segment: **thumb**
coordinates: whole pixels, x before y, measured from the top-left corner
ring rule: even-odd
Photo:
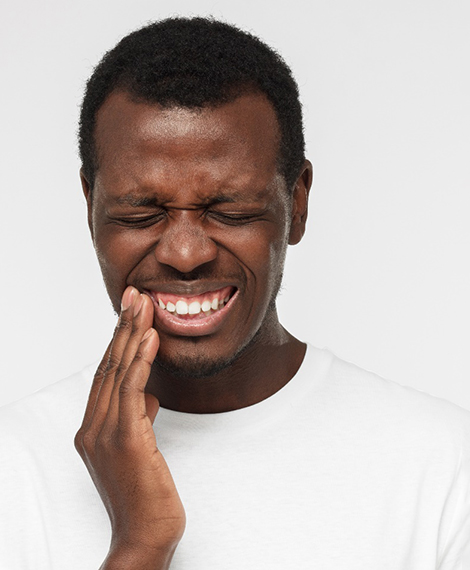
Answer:
[[[144,394],[146,409],[146,413],[150,420],[153,425],[154,421],[159,409],[159,402],[157,398],[151,394],[147,393]]]

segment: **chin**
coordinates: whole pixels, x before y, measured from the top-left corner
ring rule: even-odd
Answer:
[[[260,337],[260,328],[250,338],[245,339],[245,343],[229,354],[215,356],[206,354],[198,348],[199,343],[196,339],[191,351],[178,351],[177,354],[168,354],[164,349],[160,350],[155,360],[156,366],[176,377],[200,379],[213,377],[232,366],[251,348],[256,344]]]
[[[181,354],[176,358],[169,357],[163,354],[159,354],[154,363],[166,372],[176,377],[200,379],[213,377],[229,367],[239,357],[238,353],[231,357],[209,358],[199,355],[192,356]]]

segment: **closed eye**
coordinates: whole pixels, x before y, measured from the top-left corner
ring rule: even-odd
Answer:
[[[260,218],[260,214],[238,214],[224,213],[215,211],[211,211],[207,213],[213,219],[222,223],[229,225],[242,225],[254,222]]]
[[[154,214],[150,216],[141,217],[119,218],[112,218],[111,222],[125,227],[142,228],[148,227],[163,220],[166,214],[162,213]]]

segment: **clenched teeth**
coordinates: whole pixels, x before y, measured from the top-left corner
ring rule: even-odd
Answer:
[[[225,297],[226,298],[220,299],[216,297],[211,301],[207,299],[202,302],[194,301],[188,303],[182,299],[179,299],[175,304],[169,301],[165,304],[159,297],[158,301],[159,307],[171,313],[175,313],[180,316],[189,315],[194,316],[199,314],[202,312],[207,316],[224,306],[230,298],[230,294]]]

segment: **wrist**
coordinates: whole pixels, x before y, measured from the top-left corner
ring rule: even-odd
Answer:
[[[149,549],[136,546],[128,546],[120,545],[118,546],[112,546],[105,560],[99,570],[168,570],[175,551],[176,547],[165,549]]]

